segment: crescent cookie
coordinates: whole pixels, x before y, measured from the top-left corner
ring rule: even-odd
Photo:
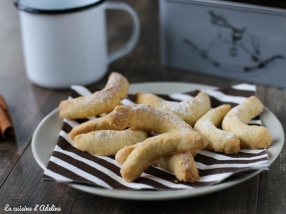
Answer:
[[[174,174],[179,181],[190,182],[195,182],[200,178],[198,170],[195,164],[194,157],[191,150],[190,152],[174,154],[173,155],[161,157],[154,162],[154,165],[161,168],[171,172],[174,173]],[[129,146],[127,146],[121,149],[117,152],[115,156],[115,160],[120,164],[122,165],[130,154],[140,143]]]
[[[146,104],[159,109],[170,111],[177,115],[187,122],[189,124],[194,127],[195,122],[202,116],[211,108],[211,104],[209,96],[204,92],[199,92],[198,95],[191,99],[185,100],[180,102],[168,101],[161,98],[154,94],[150,93],[137,93],[136,96],[136,100],[135,102],[139,104]]]
[[[195,131],[189,131],[178,131],[170,132],[162,134],[152,137],[148,138],[144,141],[139,144],[135,148],[130,154],[125,161],[122,166],[120,172],[125,181],[131,182],[137,179],[146,168],[154,163],[158,159],[163,156],[186,152],[193,150],[201,149],[204,147],[204,143],[202,139],[200,134]]]
[[[130,154],[139,144],[138,142],[137,144],[131,145],[130,146],[126,146],[118,151],[115,156],[115,160],[121,165],[125,162],[127,158]],[[199,150],[199,149],[195,150],[192,150],[190,151],[193,157],[194,157],[198,154]],[[172,157],[171,155],[170,157]]]
[[[251,96],[243,102],[230,110],[226,115],[223,120],[222,125],[222,129],[226,131],[234,133],[240,140],[240,148],[248,148],[252,149],[265,148],[270,145],[272,141],[272,137],[269,131],[264,126],[248,125],[249,121],[263,112],[263,105],[259,99],[255,96]]]
[[[108,114],[107,114],[101,117],[95,118],[86,122],[82,123],[77,126],[74,127],[69,134],[69,137],[70,135],[71,139],[74,139],[76,135],[87,133],[92,131],[101,130],[122,130],[120,129],[119,129],[115,126],[114,126],[107,122]]]
[[[73,119],[84,118],[94,116],[112,111],[116,105],[120,104],[122,99],[126,98],[128,92],[129,84],[127,79],[122,75],[116,72],[112,72],[109,76],[108,81],[105,88],[90,95],[62,101],[59,106],[60,112],[59,114],[61,118]]]
[[[173,156],[162,157],[155,161],[155,165],[173,173],[179,181],[188,182],[192,183],[198,181],[200,177],[199,172],[196,166],[194,158],[192,154],[192,152],[188,152],[184,153],[180,153],[172,155]]]
[[[207,146],[206,149],[207,149],[218,152],[223,152],[229,154],[234,154],[239,152],[240,148],[240,141],[238,137],[237,137],[232,133],[219,129],[218,126],[220,126],[222,121],[225,116],[229,111],[231,109],[231,105],[225,104],[210,110],[196,122],[195,126],[195,130],[199,131],[207,142]]]
[[[119,131],[113,130],[106,130],[94,131],[84,134],[76,135],[74,139],[75,146],[80,150],[87,152],[93,155],[105,155],[107,156],[114,155],[121,149],[126,146],[134,144],[140,142],[144,141],[148,136],[146,132],[141,130],[131,129]]]
[[[130,154],[139,144],[139,143],[132,145],[123,147],[123,148],[118,151],[115,156],[115,160],[121,165],[125,162],[127,158]]]
[[[144,104],[133,104],[131,105],[125,105],[117,106],[110,114],[108,120],[110,124],[122,129],[129,127],[134,127],[140,129],[157,132],[158,133],[164,133],[173,131],[178,130],[193,130],[191,126],[184,121],[178,116],[170,112],[158,109],[156,109]]]

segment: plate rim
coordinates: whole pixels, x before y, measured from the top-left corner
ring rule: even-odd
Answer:
[[[142,190],[138,191],[134,190],[114,190],[106,189],[99,187],[92,187],[80,184],[64,183],[73,188],[92,194],[112,198],[134,200],[168,200],[184,198],[189,197],[194,197],[202,195],[208,194],[222,190],[236,185],[250,179],[263,171],[264,170],[257,170],[255,171],[251,171],[241,178],[216,184],[216,185],[191,189],[173,190],[161,190],[157,191],[151,190]],[[44,117],[35,130],[33,134],[31,142],[32,152],[34,158],[40,167],[45,170],[48,163],[42,163],[44,162],[39,155],[37,150],[36,143],[39,136],[41,130],[47,122],[55,117],[57,120],[61,120],[58,115],[59,109],[60,108],[56,108]],[[216,89],[217,87],[206,85],[193,83],[175,82],[157,82],[145,82],[130,84],[130,90],[129,94],[136,93],[132,91],[139,87],[145,87],[148,85],[154,87],[158,87],[158,85],[179,85],[188,87],[192,86],[193,88],[200,89]],[[282,143],[278,149],[280,152],[270,159],[270,165],[276,160],[280,153],[282,149],[284,142],[284,131],[282,125],[278,119],[269,109],[265,107],[264,114],[268,114],[280,125],[279,129],[280,129],[282,137]],[[56,146],[57,142],[52,145]],[[182,92],[176,92],[179,93],[184,93]],[[171,93],[165,93],[168,94],[173,94]],[[61,127],[62,123],[59,126]]]

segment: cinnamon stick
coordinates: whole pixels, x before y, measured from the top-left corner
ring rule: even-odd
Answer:
[[[3,96],[0,95],[0,140],[11,140],[15,138],[14,130],[8,107],[8,106]]]

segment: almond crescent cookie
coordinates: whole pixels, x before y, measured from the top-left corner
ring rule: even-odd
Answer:
[[[130,154],[139,144],[139,143],[132,145],[123,147],[123,148],[118,151],[115,156],[115,160],[121,165],[125,162],[127,158]],[[190,151],[193,157],[194,157],[198,154],[199,150],[198,148],[198,150],[194,150]],[[168,159],[170,157],[164,157],[164,159]],[[171,155],[170,158],[172,157]]]
[[[198,181],[200,177],[198,169],[197,169],[193,154],[189,150],[189,152],[175,154],[171,156],[162,157],[155,161],[155,165],[173,173],[179,181],[188,182],[192,183]]]
[[[114,107],[120,104],[121,100],[127,97],[129,85],[128,80],[122,75],[116,72],[112,72],[109,76],[108,81],[105,88],[92,94],[88,96],[84,96],[73,99],[67,100],[62,101],[59,106],[60,112],[59,114],[61,118],[73,119],[84,118],[94,116],[112,111]]]
[[[160,109],[156,109],[147,105],[143,104],[134,104],[130,105],[126,105],[118,106],[110,113],[108,120],[110,124],[122,129],[129,127],[134,127],[140,129],[157,132],[158,133],[164,133],[173,131],[178,130],[193,130],[193,128],[178,116],[171,112],[162,110]]]
[[[190,152],[183,153],[179,153],[167,156],[165,156],[161,157],[154,162],[154,165],[168,171],[173,173],[179,181],[190,182],[195,182],[200,178],[198,169],[197,168],[194,160],[193,151],[188,151]],[[131,153],[140,143],[138,143],[133,145],[124,147],[116,153],[115,159],[118,163],[122,165],[127,159],[127,158]]]
[[[80,150],[87,152],[94,155],[107,155],[105,156],[115,155],[118,151],[124,147],[140,142],[144,141],[149,135],[144,131],[130,128],[129,129],[120,131],[114,130],[104,130],[94,131],[84,134],[76,135],[74,139],[75,146]]]
[[[152,137],[148,138],[144,141],[139,144],[135,148],[130,154],[125,161],[122,166],[120,172],[125,181],[131,182],[138,178],[141,174],[148,166],[152,165],[155,161],[161,157],[178,153],[188,152],[188,151],[201,149],[205,146],[202,138],[200,134],[193,130],[186,130],[184,131],[177,131],[169,132]]]
[[[263,112],[263,105],[259,99],[255,96],[251,96],[243,102],[230,110],[226,115],[223,120],[222,125],[222,129],[226,131],[234,133],[240,140],[240,147],[243,148],[257,149],[260,148],[267,148],[272,142],[272,137],[269,131],[264,126],[248,125],[249,121]]]
[[[239,138],[234,135],[235,134],[220,129],[220,128],[217,127],[220,126],[222,121],[225,116],[229,111],[231,109],[231,105],[225,104],[210,110],[196,122],[195,126],[195,130],[199,131],[207,142],[207,146],[206,149],[207,149],[218,152],[223,152],[229,154],[234,154],[239,152],[240,148],[240,142]]]
[[[131,153],[139,144],[139,143],[132,145],[123,147],[123,148],[118,151],[115,156],[115,160],[121,165],[125,162],[127,158]]]
[[[202,116],[211,108],[211,104],[209,96],[204,92],[199,92],[198,95],[191,99],[185,100],[180,102],[168,101],[161,98],[154,94],[150,93],[137,93],[136,96],[136,100],[135,102],[139,104],[146,104],[151,106],[152,107],[164,110],[170,111],[182,118],[185,121],[192,126],[194,126],[195,122]]]
[[[87,133],[92,131],[103,130],[123,130],[116,127],[107,122],[108,114],[104,115],[104,116],[92,119],[86,122],[80,124],[74,127],[69,134],[69,137],[70,135],[71,139],[74,139],[76,135]]]

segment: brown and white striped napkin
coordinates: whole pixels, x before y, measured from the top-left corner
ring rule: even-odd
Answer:
[[[96,156],[81,151],[72,146],[72,141],[69,137],[68,134],[73,127],[92,118],[82,120],[68,120],[64,119],[62,128],[60,131],[58,141],[44,174],[43,178],[47,180],[54,180],[58,182],[77,183],[95,186],[110,189],[131,189],[135,190],[146,189],[186,189],[212,185],[219,183],[227,179],[236,174],[250,170],[266,170],[269,165],[269,160],[267,150],[263,149],[259,150],[248,150],[244,149],[235,155],[229,155],[203,150],[195,157],[196,164],[199,170],[200,180],[195,183],[186,183],[177,181],[175,176],[171,173],[161,169],[152,166],[146,169],[139,179],[130,183],[125,182],[120,175],[120,166],[114,159],[114,157]],[[206,90],[211,99],[212,107],[215,107],[224,103],[228,103],[234,106],[240,103],[248,97],[255,94],[256,88],[254,85],[246,84],[240,84],[231,87],[214,90]],[[186,93],[166,94],[157,94],[167,100],[176,101],[180,101],[195,96],[199,90]],[[82,86],[72,86],[71,91],[71,98],[87,95],[92,93]],[[130,95],[122,102],[125,104],[132,103],[135,95]],[[251,121],[252,124],[260,125],[262,123],[258,117]]]

